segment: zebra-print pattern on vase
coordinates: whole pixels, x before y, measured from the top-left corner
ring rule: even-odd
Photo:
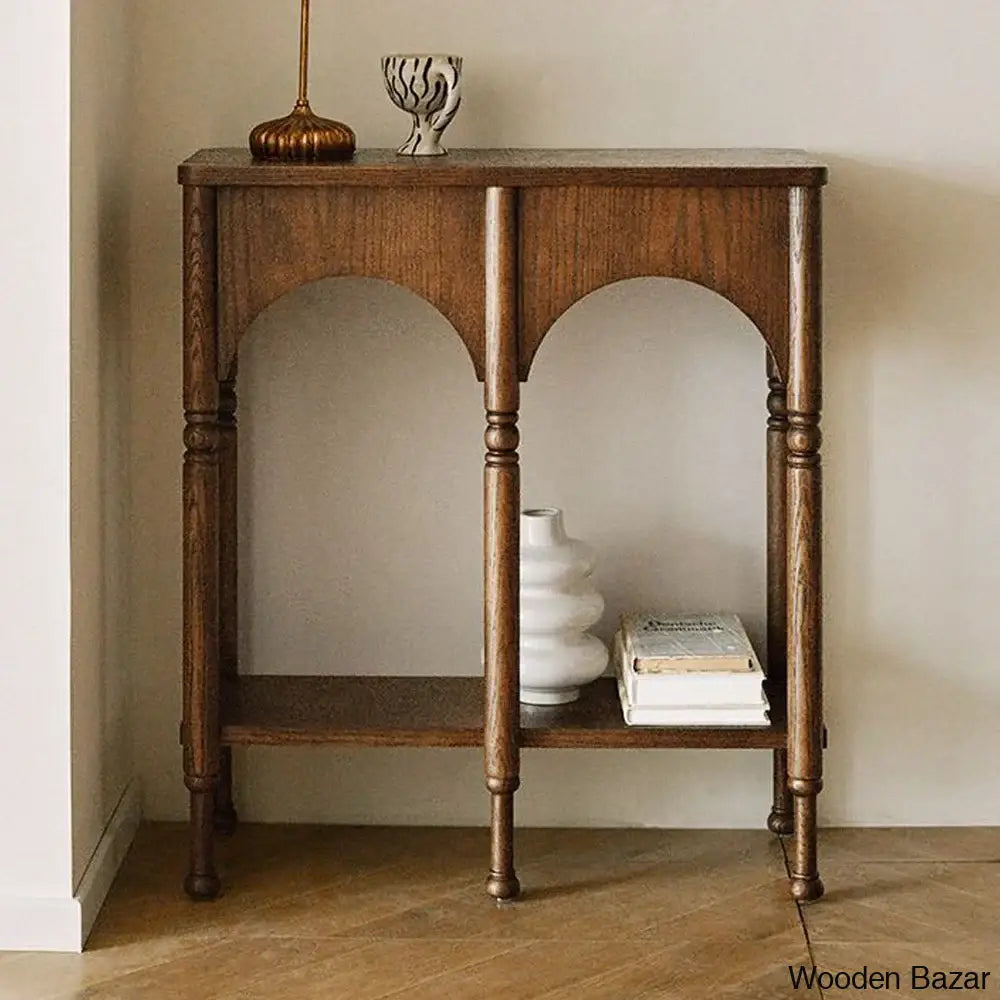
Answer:
[[[396,106],[412,115],[413,123],[410,135],[397,152],[401,155],[442,155],[448,152],[439,141],[444,131],[453,119],[461,103],[460,83],[462,64],[462,57],[445,55],[390,55],[382,58],[383,77],[388,95]]]

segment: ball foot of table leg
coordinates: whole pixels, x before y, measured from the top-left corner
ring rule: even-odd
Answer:
[[[791,813],[782,811],[772,810],[767,819],[767,827],[769,831],[776,835],[783,836],[790,836],[793,832],[793,818]]]
[[[221,882],[218,876],[213,874],[199,874],[191,873],[185,878],[184,885],[185,892],[193,900],[201,902],[214,900],[219,895],[221,888]]]
[[[487,893],[499,902],[516,899],[520,893],[520,884],[516,874],[505,875],[491,871],[487,878],[486,885]]]
[[[790,880],[790,891],[792,898],[798,902],[812,902],[821,898],[825,891],[823,883],[819,876],[809,878],[797,876],[792,876]]]

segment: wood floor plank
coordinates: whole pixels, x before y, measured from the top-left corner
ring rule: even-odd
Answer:
[[[691,918],[703,927],[731,913],[726,925],[757,927],[766,922],[774,931],[795,928],[798,914],[788,897],[785,882],[757,869],[706,877],[706,870],[671,870],[682,866],[661,865],[638,867],[632,872],[592,873],[589,879],[574,879],[549,892],[526,893],[520,902],[498,906],[489,904],[478,885],[410,907],[391,916],[358,926],[354,932],[381,938],[477,938],[531,940],[618,940],[661,939],[678,932],[679,923]]]
[[[488,838],[485,830],[245,826],[218,847],[227,890],[215,904],[193,905],[180,890],[188,837],[181,823],[143,827],[83,955],[0,955],[0,1000],[308,1000],[342,996],[351,1000],[475,1000],[482,998],[565,1000],[697,1000],[710,997],[773,1000],[811,995],[791,988],[787,966],[810,962],[797,908],[787,898],[781,849],[774,839],[759,831],[518,830],[524,899],[499,908],[481,892]],[[825,831],[827,898],[802,910],[819,965],[839,968],[874,962],[1000,968],[1000,863],[992,863],[988,831]]]
[[[82,955],[21,953],[8,955],[0,969],[0,1000],[75,1000],[85,990],[95,985],[114,982],[138,970],[150,969],[203,947],[205,942],[200,938],[165,936],[89,951]]]
[[[76,996],[80,1000],[162,1000],[166,998],[196,996],[208,999],[231,994],[236,983],[241,996],[251,994],[260,983],[270,981],[278,970],[307,969],[331,961],[335,955],[344,963],[352,962],[350,955],[360,947],[358,942],[349,940],[229,939],[219,943],[203,947],[151,968],[141,970],[109,982],[92,986]]]
[[[438,868],[414,858],[404,863],[347,874],[318,888],[282,897],[271,905],[265,905],[248,912],[238,926],[238,932],[246,935],[299,937],[372,936],[366,927],[380,920],[392,919],[416,906],[428,905],[468,884],[473,877],[471,869],[460,866],[458,871]]]
[[[918,861],[1000,862],[1000,827],[894,827],[890,828],[847,828],[821,829],[819,833],[820,854],[826,866],[852,861],[856,863]]]
[[[837,865],[828,872],[831,887],[821,904],[804,907],[803,912],[810,939],[813,943],[846,942],[859,944],[939,942],[1000,941],[1000,864],[937,862],[931,863],[908,862]]]
[[[627,944],[617,941],[572,940],[555,942],[530,942],[475,965],[439,976],[393,995],[395,1000],[470,1000],[474,998],[502,998],[506,1000],[532,1000],[558,989],[571,989],[576,997],[586,997],[581,985],[603,971],[634,962],[649,949],[637,944]]]
[[[466,969],[511,951],[515,946],[483,941],[354,941],[349,942],[355,946],[323,959],[292,967],[276,968],[268,975],[260,977],[248,986],[237,980],[229,990],[211,994],[211,1000],[328,1000],[341,997],[353,1000],[376,1000],[420,987],[438,978],[451,975],[462,976]],[[327,940],[322,946],[332,948],[340,942]]]

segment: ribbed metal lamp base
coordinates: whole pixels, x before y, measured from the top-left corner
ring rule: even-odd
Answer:
[[[314,115],[307,101],[297,103],[291,114],[283,118],[260,124],[251,131],[249,141],[250,151],[256,161],[305,162],[348,160],[355,154],[356,142],[354,131],[346,124]]]

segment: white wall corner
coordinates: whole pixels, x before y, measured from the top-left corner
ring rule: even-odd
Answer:
[[[75,896],[57,897],[0,896],[0,951],[24,951],[81,952],[109,890],[135,836],[141,819],[141,801],[138,782],[133,780],[122,795],[86,868]]]
[[[126,787],[83,874],[75,896],[80,912],[80,943],[76,950],[80,950],[87,940],[116,875],[134,839],[142,817],[142,804],[138,779],[133,779]]]

